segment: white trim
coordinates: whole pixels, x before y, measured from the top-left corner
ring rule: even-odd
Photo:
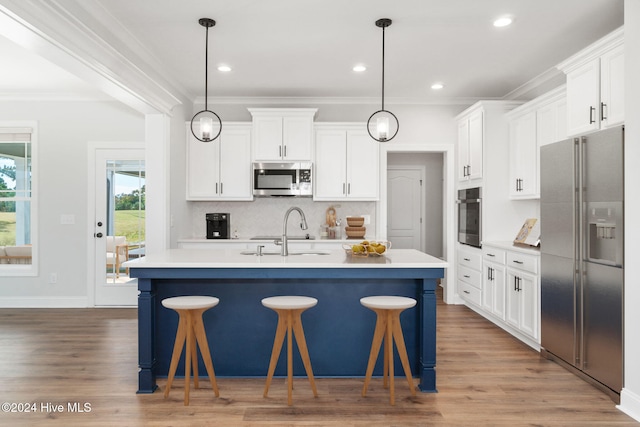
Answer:
[[[208,96],[208,104],[215,104],[266,105],[269,106],[278,105],[295,106],[300,105],[304,106],[327,105],[369,105],[380,106],[380,98],[374,97],[244,97],[240,96],[234,97],[230,97],[218,96],[220,97]],[[451,105],[468,106],[482,100],[502,100],[502,98],[488,98],[484,97],[480,98],[471,97],[451,98],[394,97],[385,97],[385,105]],[[204,105],[204,96],[198,96],[194,101],[194,105]]]
[[[166,88],[172,88],[168,81],[160,76],[155,68],[147,63],[135,64],[124,55],[130,50],[127,43],[114,39],[112,35],[97,33],[103,27],[100,16],[95,16],[82,7],[82,2],[67,2],[63,5],[59,1],[35,2],[4,0],[0,8],[0,34],[74,74],[104,92],[136,110],[143,113],[163,112],[169,115],[175,106],[182,104],[185,97],[176,90],[172,93]]]
[[[621,391],[620,400],[620,404],[616,406],[616,408],[638,421],[640,422],[640,395],[633,393],[630,389],[625,388]]]
[[[4,297],[0,298],[0,308],[85,308],[89,307],[87,297],[55,297],[50,296],[46,297]]]
[[[456,303],[455,274],[456,274],[454,261],[455,251],[455,202],[454,198],[455,176],[455,144],[391,144],[381,144],[380,154],[380,198],[376,206],[376,229],[380,238],[386,238],[387,232],[387,214],[386,210],[387,198],[386,182],[387,178],[387,158],[389,153],[443,153],[443,254],[449,265],[445,270],[445,278],[441,281],[444,289],[443,298],[445,303]],[[385,207],[384,212],[381,206]]]
[[[588,62],[596,59],[608,51],[624,43],[624,27],[620,27],[570,57],[557,65],[557,68],[566,74]]]

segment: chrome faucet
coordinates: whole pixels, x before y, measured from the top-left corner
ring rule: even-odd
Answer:
[[[292,207],[287,210],[284,217],[282,238],[279,242],[277,239],[274,243],[277,245],[281,245],[281,256],[288,256],[288,244],[287,229],[288,219],[291,212],[295,210],[300,214],[301,220],[300,226],[302,230],[308,229],[308,227],[304,213],[300,208],[296,207]]]

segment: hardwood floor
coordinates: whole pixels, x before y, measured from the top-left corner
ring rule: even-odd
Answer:
[[[361,397],[362,379],[316,379],[319,397],[314,398],[306,378],[294,379],[293,407],[286,405],[286,385],[282,379],[274,379],[267,398],[262,397],[264,378],[252,379],[217,378],[221,397],[215,398],[209,382],[203,378],[199,390],[191,389],[190,406],[184,407],[182,379],[175,380],[168,400],[159,392],[149,395],[137,395],[137,314],[135,309],[0,309],[0,402],[16,403],[12,409],[24,409],[25,404],[36,411],[27,413],[0,412],[0,426],[63,426],[183,426],[202,425],[225,426],[599,426],[636,426],[640,424],[618,410],[606,395],[551,361],[540,358],[539,354],[465,307],[438,304],[437,380],[439,393],[411,396],[402,377],[396,379],[396,407],[389,406],[388,391],[383,389],[381,379],[373,378],[365,399]],[[157,381],[162,391],[166,380],[161,379]],[[215,364],[215,347],[212,342],[212,352]]]

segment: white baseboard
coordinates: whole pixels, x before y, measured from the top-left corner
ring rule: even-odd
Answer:
[[[87,297],[52,297],[0,297],[0,308],[84,308],[89,307]]]
[[[640,395],[637,394],[625,388],[622,389],[620,396],[620,404],[615,407],[636,420],[640,422]]]

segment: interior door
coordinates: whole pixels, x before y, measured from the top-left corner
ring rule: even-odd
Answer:
[[[421,169],[389,169],[387,174],[388,214],[387,234],[393,248],[423,250],[422,205],[422,186],[423,178]]]
[[[129,260],[144,255],[145,241],[145,178],[144,149],[95,149],[95,166],[93,231],[94,263],[94,305],[99,306],[137,306],[137,280],[129,277],[127,268],[121,264]]]

